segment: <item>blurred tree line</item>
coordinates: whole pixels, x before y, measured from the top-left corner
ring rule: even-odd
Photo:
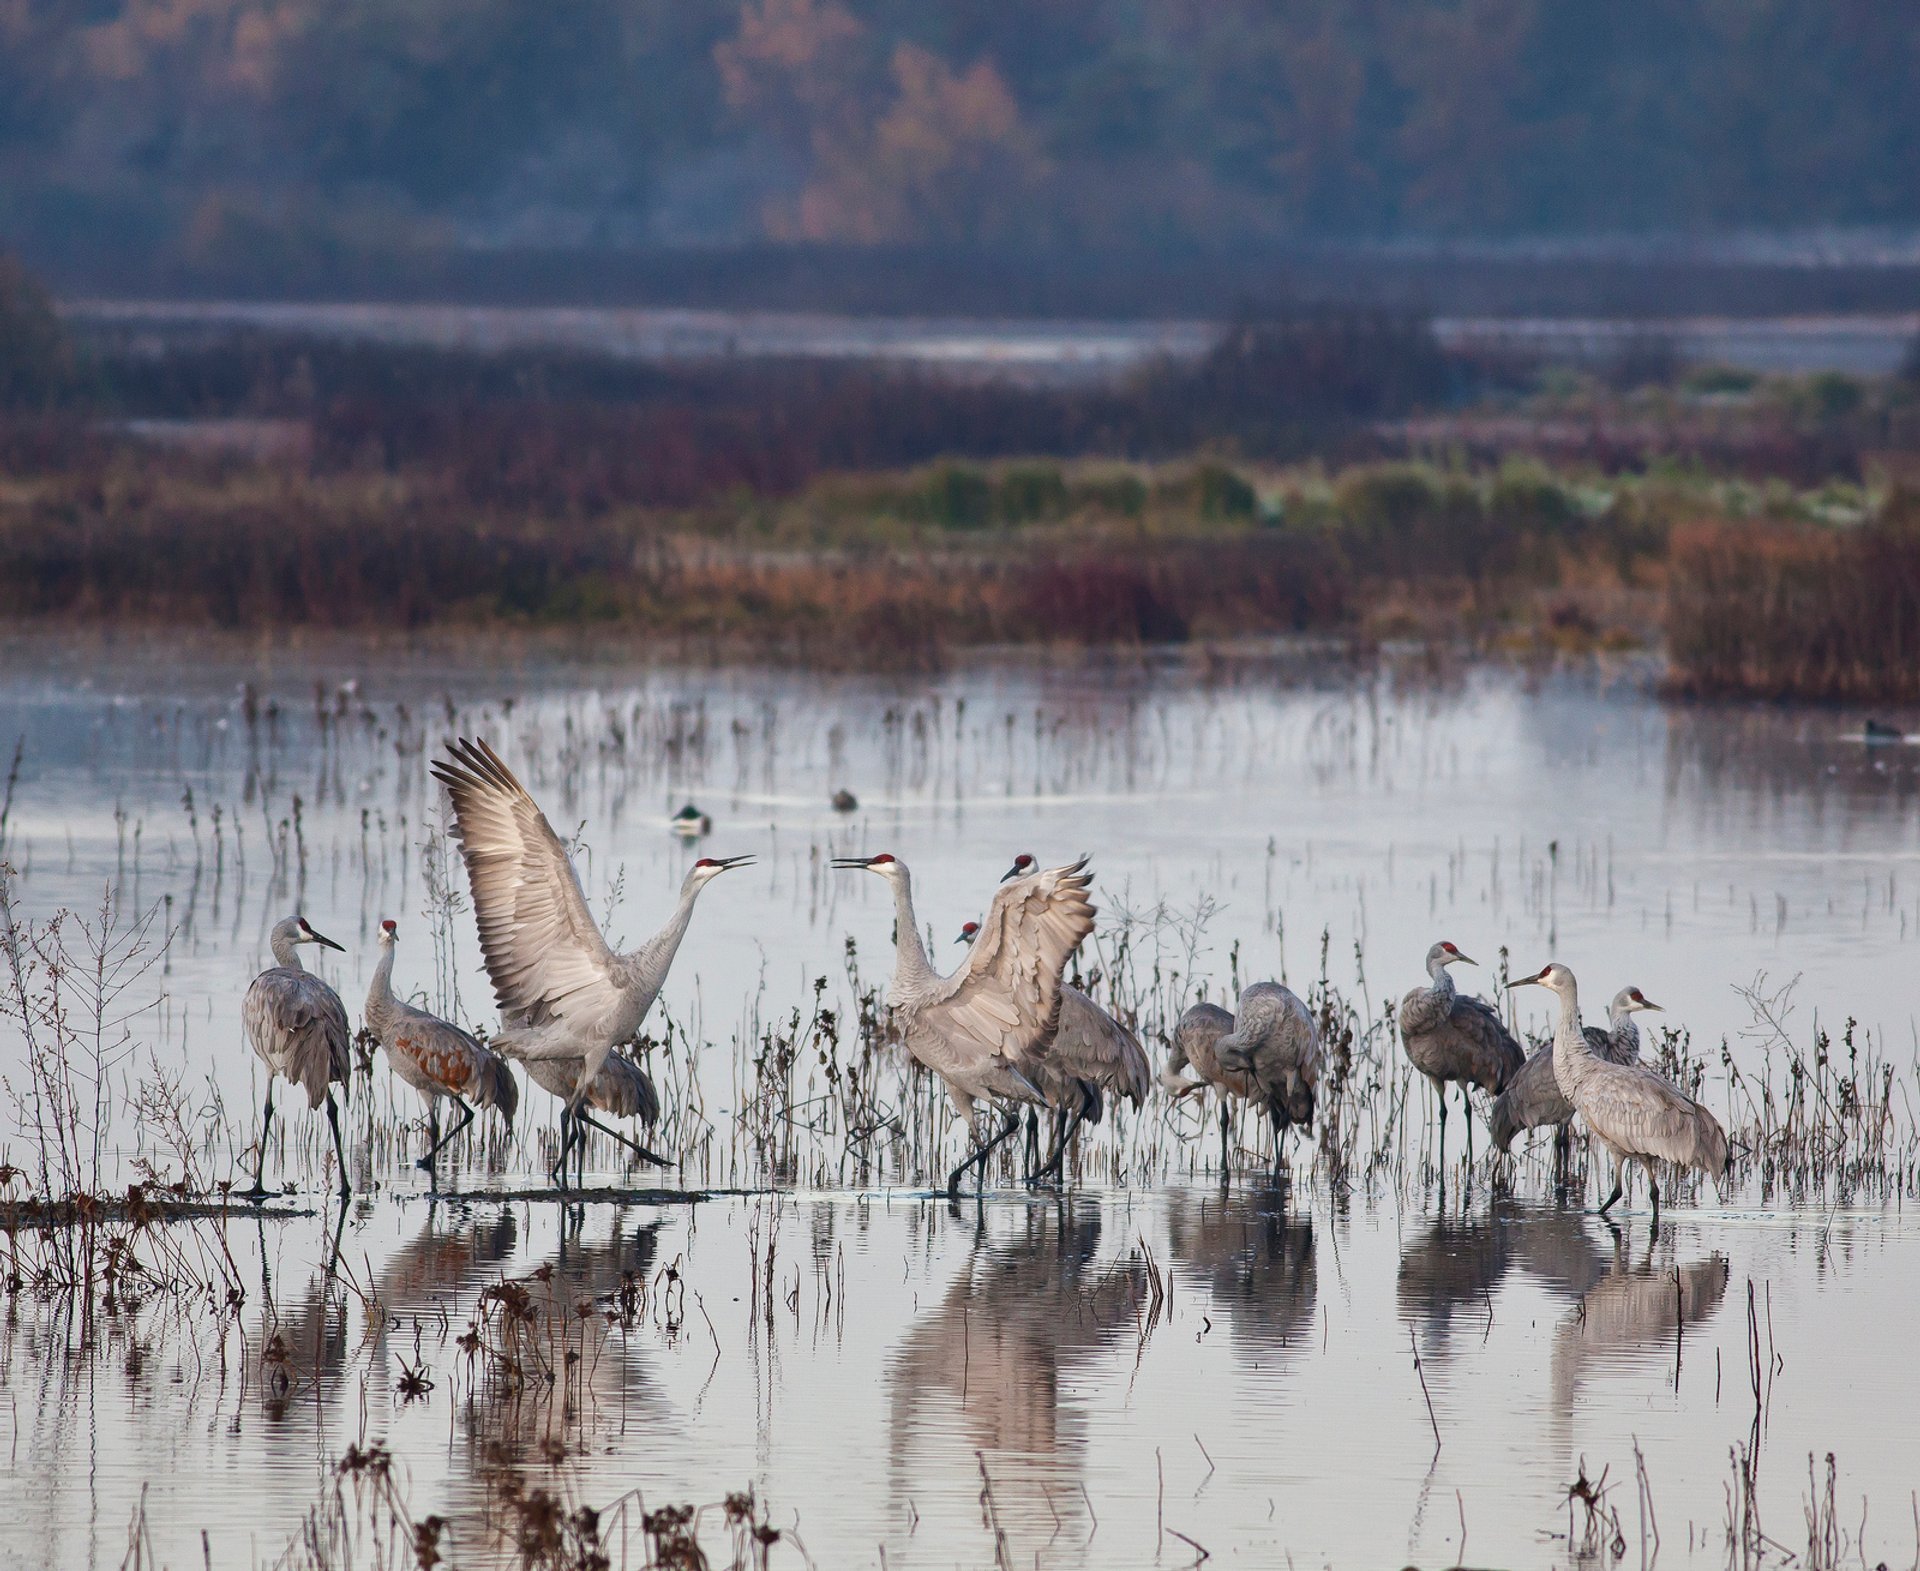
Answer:
[[[1042,5],[856,0],[408,0],[9,0],[0,6],[0,235],[51,268],[83,268],[103,255],[215,260],[266,276],[289,263],[460,246],[624,248],[776,241],[1093,250],[1342,237],[1685,231],[1920,221],[1920,8],[1872,0],[1054,0]]]

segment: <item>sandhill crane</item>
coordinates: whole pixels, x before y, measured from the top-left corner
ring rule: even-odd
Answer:
[[[887,853],[865,858],[834,858],[835,868],[867,870],[888,879],[896,905],[896,963],[888,990],[888,1008],[910,1056],[940,1078],[955,1109],[974,1137],[975,1151],[948,1175],[947,1194],[956,1199],[960,1178],[971,1166],[983,1173],[993,1150],[1019,1128],[1019,1113],[1012,1110],[999,1134],[984,1140],[973,1124],[977,1102],[1048,1105],[1028,1071],[1048,1053],[1059,1026],[1064,962],[1093,927],[1094,909],[1087,897],[1086,860],[1003,882],[964,962],[952,975],[940,976],[928,960],[913,910],[910,875],[904,863]]]
[[[270,933],[270,948],[276,963],[252,981],[242,1003],[242,1021],[253,1048],[269,1068],[254,1184],[243,1195],[254,1200],[264,1197],[263,1174],[274,1111],[273,1080],[278,1075],[305,1089],[312,1110],[325,1106],[339,1168],[339,1189],[344,1196],[350,1189],[333,1085],[348,1086],[351,1071],[350,1034],[346,1012],[337,993],[326,982],[305,970],[296,954],[298,945],[315,944],[341,952],[344,947],[314,931],[302,915],[278,921]]]
[[[519,1086],[502,1057],[456,1026],[395,997],[391,984],[397,944],[397,922],[388,918],[381,923],[379,938],[380,953],[365,1005],[365,1021],[385,1051],[395,1075],[418,1091],[427,1104],[430,1146],[415,1164],[437,1180],[437,1153],[473,1122],[475,1106],[495,1108],[510,1126],[518,1108]],[[461,1117],[443,1136],[439,1127],[439,1103],[450,1098]]]
[[[1540,985],[1555,993],[1561,1002],[1554,1040],[1554,1072],[1560,1086],[1592,1134],[1613,1154],[1616,1184],[1599,1211],[1604,1215],[1622,1196],[1624,1165],[1628,1159],[1639,1161],[1646,1170],[1657,1229],[1660,1199],[1654,1162],[1662,1160],[1699,1168],[1717,1181],[1725,1176],[1729,1153],[1726,1133],[1713,1114],[1648,1065],[1611,1063],[1593,1052],[1581,1028],[1576,981],[1569,968],[1556,962],[1511,986]]]
[[[1067,1148],[1083,1123],[1101,1123],[1106,1092],[1129,1101],[1136,1110],[1143,1106],[1152,1084],[1152,1070],[1143,1048],[1130,1030],[1083,991],[1062,982],[1059,1029],[1046,1056],[1030,1068],[1029,1075],[1054,1110],[1054,1135],[1046,1161],[1035,1165],[1032,1147],[1036,1113],[1029,1112],[1030,1184],[1062,1173]],[[979,933],[978,922],[965,922],[957,941],[971,945]]]
[[[662,1107],[652,1080],[641,1067],[622,1053],[610,1053],[588,1088],[586,1104],[574,1114],[578,1123],[597,1130],[632,1152],[640,1160],[662,1167],[673,1165],[670,1160],[591,1116],[588,1108],[616,1118],[636,1118],[649,1130],[658,1123]],[[528,1077],[564,1102],[574,1094],[582,1067],[576,1059],[527,1059]],[[577,1158],[584,1170],[584,1139],[576,1142]]]
[[[1273,1125],[1275,1144],[1274,1174],[1277,1178],[1283,1166],[1286,1130],[1295,1125],[1310,1129],[1314,1115],[1316,1089],[1324,1058],[1318,1028],[1304,1002],[1282,983],[1264,982],[1248,985],[1238,997],[1233,1030],[1213,1042],[1214,1055],[1223,1071],[1252,1079],[1253,1094],[1264,1103]]]
[[[1553,1071],[1553,1043],[1549,1043],[1535,1050],[1494,1101],[1488,1120],[1495,1148],[1507,1153],[1515,1136],[1524,1130],[1556,1125],[1556,1154],[1564,1160],[1566,1131],[1575,1109],[1565,1096]],[[1640,1059],[1640,1035],[1632,1015],[1644,1011],[1660,1011],[1663,1007],[1648,1001],[1638,987],[1626,987],[1616,994],[1609,1008],[1609,1030],[1585,1026],[1584,1035],[1593,1052],[1613,1063],[1634,1063]]]
[[[553,1174],[564,1188],[566,1161],[595,1080],[613,1049],[633,1039],[662,986],[702,888],[725,870],[750,864],[750,857],[702,858],[688,870],[674,912],[662,930],[635,952],[614,953],[595,922],[565,848],[534,801],[488,743],[460,740],[431,770],[449,792],[471,887],[482,950],[504,1026],[493,1043],[506,1055],[530,1063],[544,1058],[578,1061],[576,1081],[562,1111],[560,1153]]]
[[[1202,1001],[1186,1009],[1175,1028],[1167,1063],[1160,1075],[1161,1083],[1177,1100],[1211,1086],[1220,1093],[1221,1171],[1224,1177],[1230,1166],[1230,1129],[1234,1103],[1252,1097],[1257,1089],[1251,1074],[1226,1070],[1220,1063],[1214,1050],[1219,1039],[1234,1030],[1234,1015],[1220,1006]],[[1180,1072],[1189,1065],[1201,1075],[1201,1081],[1188,1080]]]
[[[1445,1089],[1448,1082],[1459,1082],[1467,1121],[1468,1160],[1472,1152],[1472,1108],[1467,1087],[1471,1083],[1496,1096],[1524,1064],[1524,1052],[1502,1023],[1496,1010],[1479,998],[1458,994],[1447,968],[1454,963],[1476,964],[1449,941],[1432,945],[1425,961],[1431,985],[1407,992],[1399,1009],[1399,1027],[1407,1056],[1432,1084],[1440,1107],[1439,1165],[1445,1170],[1444,1144],[1447,1116]]]

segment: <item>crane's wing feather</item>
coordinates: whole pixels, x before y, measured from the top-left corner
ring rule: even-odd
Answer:
[[[1657,1071],[1640,1064],[1608,1065],[1605,1072],[1588,1076],[1581,1088],[1580,1109],[1590,1128],[1612,1144],[1631,1152],[1683,1164],[1701,1163],[1716,1173],[1724,1170],[1726,1158],[1725,1136],[1716,1118]]]
[[[1525,1054],[1506,1027],[1497,1010],[1482,999],[1458,993],[1449,1012],[1448,1023],[1471,1044],[1479,1061],[1475,1072],[1486,1090],[1497,1093],[1524,1066]]]
[[[1012,1066],[1044,1056],[1058,1029],[1063,970],[1067,959],[1093,928],[1095,910],[1085,893],[1092,882],[1084,858],[1071,866],[1048,869],[1002,885],[962,967],[938,985],[922,1009],[923,1020],[946,1037],[1004,1059]]]
[[[319,977],[304,971],[274,967],[257,976],[243,999],[242,1020],[255,1047],[274,1070],[305,1089],[311,1107],[318,1108],[325,1099],[330,1084],[349,1082],[351,1033],[345,1009],[336,992]]]
[[[1144,1050],[1132,1031],[1082,991],[1065,985],[1061,988],[1060,1021],[1048,1059],[1062,1071],[1127,1098],[1137,1106],[1143,1105],[1152,1085],[1152,1071]]]
[[[606,1013],[616,1005],[615,957],[593,919],[577,876],[556,833],[529,794],[484,740],[452,743],[449,759],[435,760],[432,773],[449,791],[470,882],[483,953],[501,1014],[508,1022],[537,1027],[557,1018]]]

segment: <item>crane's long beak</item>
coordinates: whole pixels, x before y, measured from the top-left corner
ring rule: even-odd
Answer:
[[[1024,875],[1020,861],[1016,861],[1002,877],[999,882],[1004,883]]]
[[[868,869],[872,864],[872,858],[837,857],[830,859],[830,865],[835,869],[863,870]]]
[[[754,864],[754,858],[750,855],[740,855],[732,857],[715,859],[722,871],[728,870],[738,867],[750,866]]]
[[[1544,974],[1544,970],[1529,976],[1508,982],[1508,990],[1528,985],[1539,985]]]
[[[1642,997],[1636,1005],[1637,1009],[1644,1011],[1665,1012],[1664,1007]]]
[[[308,932],[312,941],[325,947],[341,952],[345,952],[344,946],[320,934],[309,927]]]
[[[1479,963],[1462,952],[1456,951],[1453,957],[1458,963],[1463,963],[1477,967]]]

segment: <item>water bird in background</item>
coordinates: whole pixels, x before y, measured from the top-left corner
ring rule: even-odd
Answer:
[[[896,911],[896,964],[888,989],[889,1012],[911,1057],[942,1079],[952,1104],[973,1135],[976,1150],[948,1176],[947,1193],[956,1198],[961,1177],[971,1166],[983,1174],[992,1152],[1018,1129],[1021,1115],[1013,1109],[997,1135],[984,1139],[973,1121],[977,1103],[1047,1106],[1047,1099],[1028,1072],[1048,1054],[1059,1028],[1064,963],[1094,926],[1086,860],[1004,881],[964,962],[952,975],[941,976],[928,960],[913,909],[910,873],[897,857],[884,853],[867,858],[834,858],[835,868],[867,870],[885,878],[892,887]]]
[[[588,1088],[585,1105],[576,1110],[575,1116],[579,1124],[599,1131],[631,1152],[637,1159],[661,1167],[672,1165],[671,1160],[594,1118],[589,1110],[622,1119],[638,1119],[643,1126],[651,1130],[661,1117],[661,1103],[652,1080],[638,1064],[618,1051],[609,1054]],[[530,1079],[564,1102],[574,1095],[581,1069],[580,1060],[547,1058],[525,1061]],[[574,1146],[584,1183],[585,1141],[581,1138]]]
[[[1637,1159],[1646,1170],[1657,1229],[1660,1199],[1654,1162],[1664,1160],[1686,1168],[1697,1167],[1717,1181],[1726,1173],[1729,1151],[1726,1133],[1713,1115],[1658,1072],[1643,1064],[1616,1064],[1594,1053],[1581,1027],[1576,980],[1567,966],[1555,962],[1510,986],[1540,985],[1555,993],[1561,1002],[1553,1045],[1555,1078],[1591,1133],[1612,1153],[1615,1164],[1615,1187],[1599,1209],[1603,1215],[1622,1197],[1625,1162]]]
[[[1317,1026],[1305,1003],[1285,985],[1274,982],[1251,984],[1239,994],[1232,1030],[1215,1038],[1211,1049],[1222,1071],[1251,1083],[1251,1095],[1264,1104],[1274,1128],[1274,1174],[1277,1179],[1285,1163],[1286,1133],[1293,1126],[1311,1131],[1315,1110],[1317,1084],[1323,1065],[1323,1047]]]
[[[1234,1015],[1219,1005],[1201,1002],[1187,1008],[1173,1031],[1168,1060],[1159,1077],[1161,1085],[1177,1100],[1213,1087],[1220,1095],[1221,1172],[1224,1178],[1230,1167],[1230,1129],[1236,1104],[1254,1096],[1255,1083],[1251,1074],[1224,1069],[1216,1056],[1215,1047],[1220,1038],[1234,1031]],[[1202,1078],[1190,1081],[1181,1072],[1191,1066]]]
[[[302,915],[283,919],[271,930],[270,945],[276,965],[260,973],[249,986],[242,1005],[242,1021],[252,1046],[269,1069],[254,1182],[244,1195],[255,1200],[264,1197],[263,1175],[274,1111],[273,1086],[275,1076],[285,1078],[306,1090],[311,1110],[325,1107],[339,1168],[339,1189],[344,1196],[350,1189],[333,1085],[348,1086],[351,1071],[350,1034],[346,1012],[335,989],[301,965],[296,947],[310,943],[343,952],[343,946],[313,930]]]
[[[562,1059],[578,1065],[563,1109],[559,1157],[552,1174],[564,1188],[567,1162],[596,1081],[614,1049],[633,1040],[664,982],[702,889],[731,868],[750,865],[750,857],[702,858],[687,871],[674,912],[663,929],[639,949],[625,954],[613,952],[592,916],[576,873],[549,821],[497,754],[483,741],[460,740],[433,767],[433,775],[448,789],[471,888],[482,950],[503,1022],[494,1043],[505,1055],[527,1062]]]
[[[831,806],[834,811],[840,813],[851,813],[858,810],[859,803],[854,794],[849,790],[843,788],[835,791],[831,799]]]
[[[1488,1120],[1495,1148],[1505,1154],[1520,1131],[1551,1126],[1556,1128],[1556,1166],[1565,1163],[1567,1136],[1575,1109],[1562,1090],[1553,1068],[1554,1047],[1551,1041],[1531,1053],[1522,1068],[1495,1099]],[[1633,1017],[1636,1012],[1663,1010],[1647,999],[1638,987],[1627,987],[1615,995],[1609,1009],[1609,1030],[1586,1026],[1583,1033],[1592,1052],[1616,1064],[1637,1063],[1640,1057],[1640,1032]]]
[[[702,837],[712,830],[712,818],[689,802],[681,808],[669,822],[669,826],[676,834],[689,839]]]
[[[518,1084],[504,1059],[457,1026],[395,997],[391,984],[397,945],[397,922],[383,919],[378,940],[380,951],[365,1006],[365,1022],[383,1048],[394,1073],[426,1100],[430,1145],[415,1165],[437,1180],[436,1160],[440,1150],[473,1123],[476,1106],[494,1108],[510,1126],[520,1100]],[[439,1126],[439,1104],[451,1099],[460,1119],[443,1136]]]
[[[1084,991],[1062,981],[1060,1019],[1051,1049],[1029,1074],[1054,1111],[1054,1134],[1044,1163],[1029,1148],[1030,1184],[1063,1175],[1066,1152],[1083,1123],[1099,1124],[1103,1118],[1107,1093],[1128,1100],[1136,1110],[1143,1106],[1152,1084],[1151,1066],[1135,1035]],[[977,921],[964,924],[957,942],[972,944],[981,930]],[[1037,1131],[1037,1112],[1030,1110],[1028,1124],[1030,1142]]]
[[[1472,1151],[1472,1109],[1468,1087],[1473,1084],[1496,1097],[1524,1065],[1524,1053],[1491,1005],[1478,998],[1458,993],[1447,968],[1456,963],[1476,964],[1448,940],[1432,945],[1425,961],[1431,984],[1408,992],[1401,1002],[1398,1020],[1407,1058],[1429,1079],[1439,1103],[1440,1125],[1439,1151],[1441,1171],[1445,1170],[1444,1146],[1447,1118],[1445,1093],[1448,1083],[1459,1083],[1466,1116],[1469,1163]]]

